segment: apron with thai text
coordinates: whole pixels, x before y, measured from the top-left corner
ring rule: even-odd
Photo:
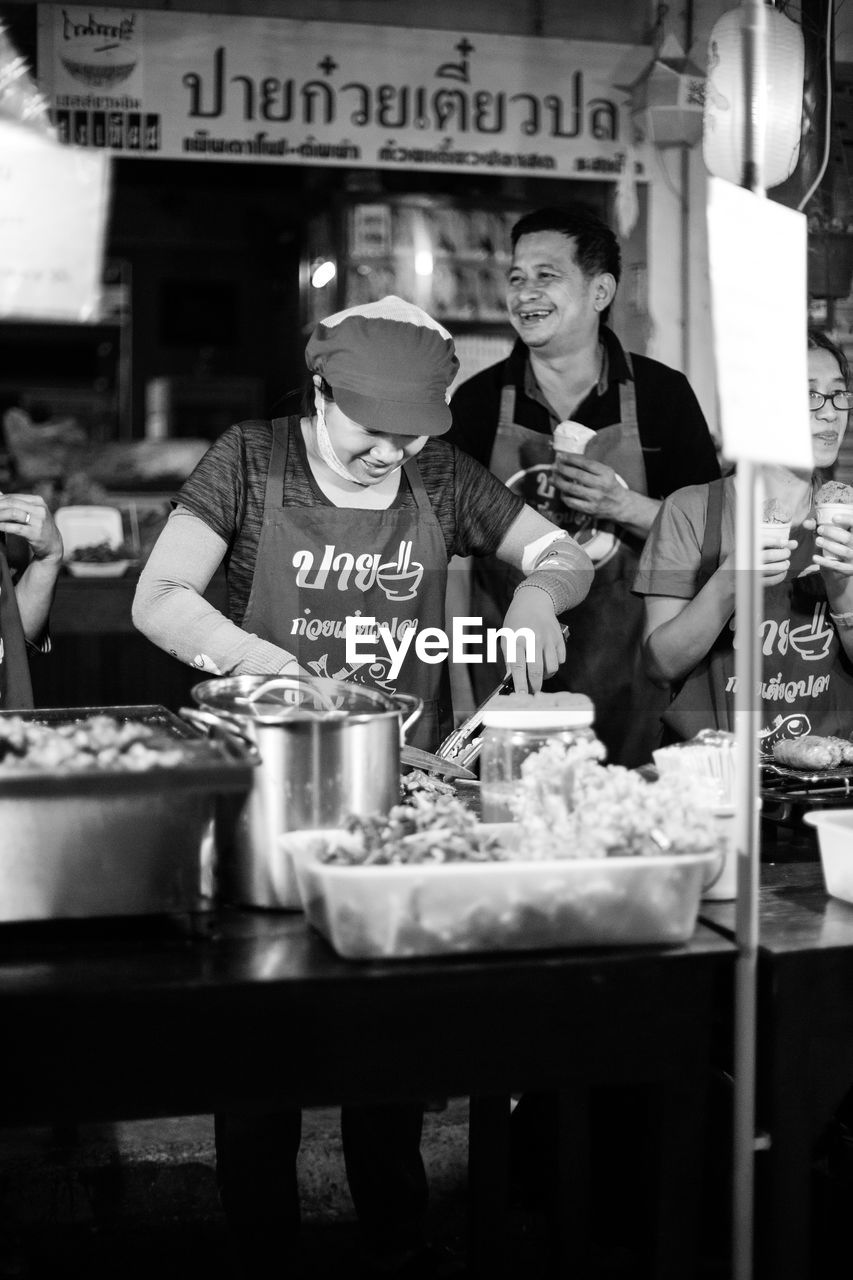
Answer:
[[[0,710],[20,710],[33,708],[33,696],[25,640],[4,537],[0,535]]]
[[[643,542],[612,523],[569,510],[563,504],[552,480],[553,449],[551,436],[523,426],[515,421],[516,386],[510,382],[503,386],[498,427],[489,465],[490,470],[531,506],[564,529],[583,547],[595,565],[594,583],[586,600],[567,616],[570,632],[565,665],[545,683],[546,690],[565,689],[586,694],[595,702],[595,731],[606,745],[610,762],[635,766],[649,761],[660,734],[659,717],[667,703],[667,694],[650,683],[643,670],[641,656],[643,604],[631,591]],[[598,430],[588,443],[584,455],[612,466],[626,487],[646,496],[647,484],[638,427],[634,381],[619,384],[620,421]],[[494,559],[474,562],[472,614],[483,617],[486,626],[499,626],[521,575]],[[497,669],[471,667],[476,695],[480,701],[501,676]]]
[[[446,662],[428,664],[416,655],[414,642],[419,630],[429,627],[443,628],[447,567],[446,542],[426,492],[415,458],[405,463],[402,471],[412,490],[416,508],[354,509],[321,504],[314,507],[288,505],[283,490],[289,449],[298,447],[291,442],[286,419],[276,419],[265,496],[263,523],[244,627],[295,655],[300,665],[313,674],[368,685],[390,693],[398,690],[423,699],[424,711],[407,736],[409,744],[433,751],[453,727]],[[392,657],[378,634],[372,647],[360,639],[362,651],[372,654],[369,661],[349,663],[346,656],[345,622],[348,615],[374,619],[376,626],[387,627],[397,647],[410,635],[410,643],[398,674],[391,676]]]
[[[807,572],[815,551],[814,534],[797,527],[791,531],[797,542],[788,576],[784,582],[764,589],[761,629],[762,679],[760,689],[760,720],[759,739],[762,751],[770,752],[776,741],[811,734],[838,734],[848,737],[853,731],[853,678],[831,619],[820,573]],[[677,698],[665,720],[680,738],[687,738],[707,727],[734,731],[735,672],[734,625],[733,617],[710,650],[703,674],[686,697]]]

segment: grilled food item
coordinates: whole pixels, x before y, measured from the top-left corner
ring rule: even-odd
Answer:
[[[853,762],[853,744],[837,737],[824,737],[816,735],[805,735],[795,739],[787,739],[775,744],[773,748],[773,757],[777,763],[790,767],[802,769],[825,768],[836,767],[842,763]]]
[[[853,764],[853,744],[850,740],[835,736],[828,736],[826,741],[832,743],[841,753],[840,764]]]

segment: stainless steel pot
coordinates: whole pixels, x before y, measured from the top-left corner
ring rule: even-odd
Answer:
[[[205,712],[234,727],[257,747],[261,758],[247,798],[223,797],[217,808],[218,892],[227,901],[265,908],[298,907],[300,903],[292,878],[283,872],[279,838],[286,830],[339,826],[351,814],[362,816],[386,812],[400,800],[400,740],[422,712],[421,700],[325,678],[243,676],[208,680],[192,688],[193,701]]]

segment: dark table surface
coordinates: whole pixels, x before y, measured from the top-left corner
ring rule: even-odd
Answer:
[[[780,957],[853,947],[853,904],[842,901],[827,894],[820,862],[764,862],[760,869],[759,908],[759,946],[767,956]],[[700,911],[701,919],[732,937],[735,927],[735,902],[702,902]]]
[[[565,1257],[588,1257],[589,1091],[611,1084],[643,1089],[655,1111],[644,1191],[649,1198],[650,1264],[658,1280],[685,1280],[685,1259],[694,1257],[699,1197],[697,1153],[702,1143],[712,1021],[720,983],[731,987],[735,946],[717,931],[700,924],[684,946],[517,953],[376,963],[340,960],[300,915],[223,910],[186,920],[69,923],[0,927],[0,1015],[5,1050],[0,1055],[0,1125],[127,1118],[354,1102],[358,1103],[472,1095],[469,1176],[471,1275],[494,1278],[503,1272],[502,1232],[508,1205],[510,1094],[551,1089],[560,1095],[559,1132],[571,1157],[560,1180]]]
[[[448,1096],[552,1086],[602,1065],[625,1039],[625,1022],[637,1028],[633,1056],[659,1053],[643,1026],[642,1009],[661,1036],[678,1034],[675,1006],[718,966],[732,963],[733,947],[718,932],[700,925],[687,946],[529,953],[374,963],[342,961],[299,915],[223,909],[188,919],[48,923],[0,929],[0,1022],[13,1053],[0,1054],[0,1122],[29,1121],[66,1114],[89,1118],[205,1112],[219,1106],[288,1095],[307,1104],[413,1096]]]
[[[760,871],[756,1114],[758,1126],[769,1136],[768,1147],[757,1156],[757,1274],[764,1280],[800,1280],[809,1275],[810,1256],[815,1245],[811,1209],[817,1144],[853,1082],[853,905],[827,895],[820,862],[762,864]],[[702,903],[702,918],[732,938],[735,925],[735,903]]]

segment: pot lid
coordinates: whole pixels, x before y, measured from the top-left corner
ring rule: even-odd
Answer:
[[[266,723],[285,723],[308,720],[330,720],[356,716],[373,716],[390,713],[399,714],[399,707],[391,697],[374,688],[321,677],[283,676],[240,676],[211,679],[193,687],[192,696],[196,703],[203,708]]]

